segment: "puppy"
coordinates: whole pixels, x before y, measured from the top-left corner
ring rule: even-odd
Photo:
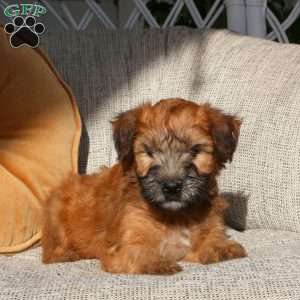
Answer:
[[[96,258],[101,261],[103,270],[113,273],[144,274],[172,274],[182,270],[178,263],[182,260],[204,264],[219,262],[223,260],[245,257],[247,253],[241,245],[226,237],[223,216],[226,205],[225,201],[219,196],[216,178],[226,162],[231,161],[237,145],[241,122],[233,116],[227,115],[207,104],[200,105],[181,99],[165,99],[154,105],[147,104],[121,114],[112,122],[114,143],[118,154],[118,163],[111,168],[103,168],[99,174],[82,176],[72,175],[48,198],[44,212],[44,222],[42,243],[44,263],[70,261],[87,258]]]

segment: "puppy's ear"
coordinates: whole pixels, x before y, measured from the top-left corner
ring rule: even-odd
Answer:
[[[209,112],[211,123],[211,131],[213,139],[215,146],[215,150],[217,158],[223,167],[226,162],[231,161],[235,150],[236,149],[239,137],[240,128],[242,121],[234,116],[225,114],[219,110],[211,108],[209,108]]]
[[[115,148],[117,152],[118,158],[127,168],[133,163],[134,156],[133,151],[133,144],[136,133],[137,127],[138,116],[142,109],[142,105],[141,107],[136,108],[120,114],[112,121],[113,133],[113,137]]]

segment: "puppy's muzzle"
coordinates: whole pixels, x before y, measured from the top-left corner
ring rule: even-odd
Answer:
[[[176,180],[169,180],[162,182],[161,186],[163,193],[167,196],[174,196],[180,194],[182,189],[182,181]]]

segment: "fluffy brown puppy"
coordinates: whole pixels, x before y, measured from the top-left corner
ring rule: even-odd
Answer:
[[[166,99],[154,105],[147,104],[121,114],[112,122],[114,141],[120,162],[110,168],[104,168],[99,174],[69,177],[48,199],[45,209],[43,237],[43,261],[47,263],[68,261],[86,258],[97,258],[101,261],[103,270],[114,273],[151,274],[171,274],[182,270],[178,264],[180,260],[205,264],[247,256],[244,248],[234,241],[227,239],[223,219],[226,203],[218,194],[216,177],[227,161],[231,161],[237,144],[241,122],[237,118],[225,114],[207,104],[200,105],[181,99]]]

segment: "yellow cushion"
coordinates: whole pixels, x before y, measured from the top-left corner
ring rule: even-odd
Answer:
[[[72,94],[66,84],[61,80],[52,66],[40,50],[23,47],[15,49],[10,46],[8,37],[0,26],[0,253],[10,253],[23,250],[31,246],[41,238],[41,206],[50,189],[57,185],[69,173],[77,173],[78,149],[81,131],[81,123],[76,103]]]

